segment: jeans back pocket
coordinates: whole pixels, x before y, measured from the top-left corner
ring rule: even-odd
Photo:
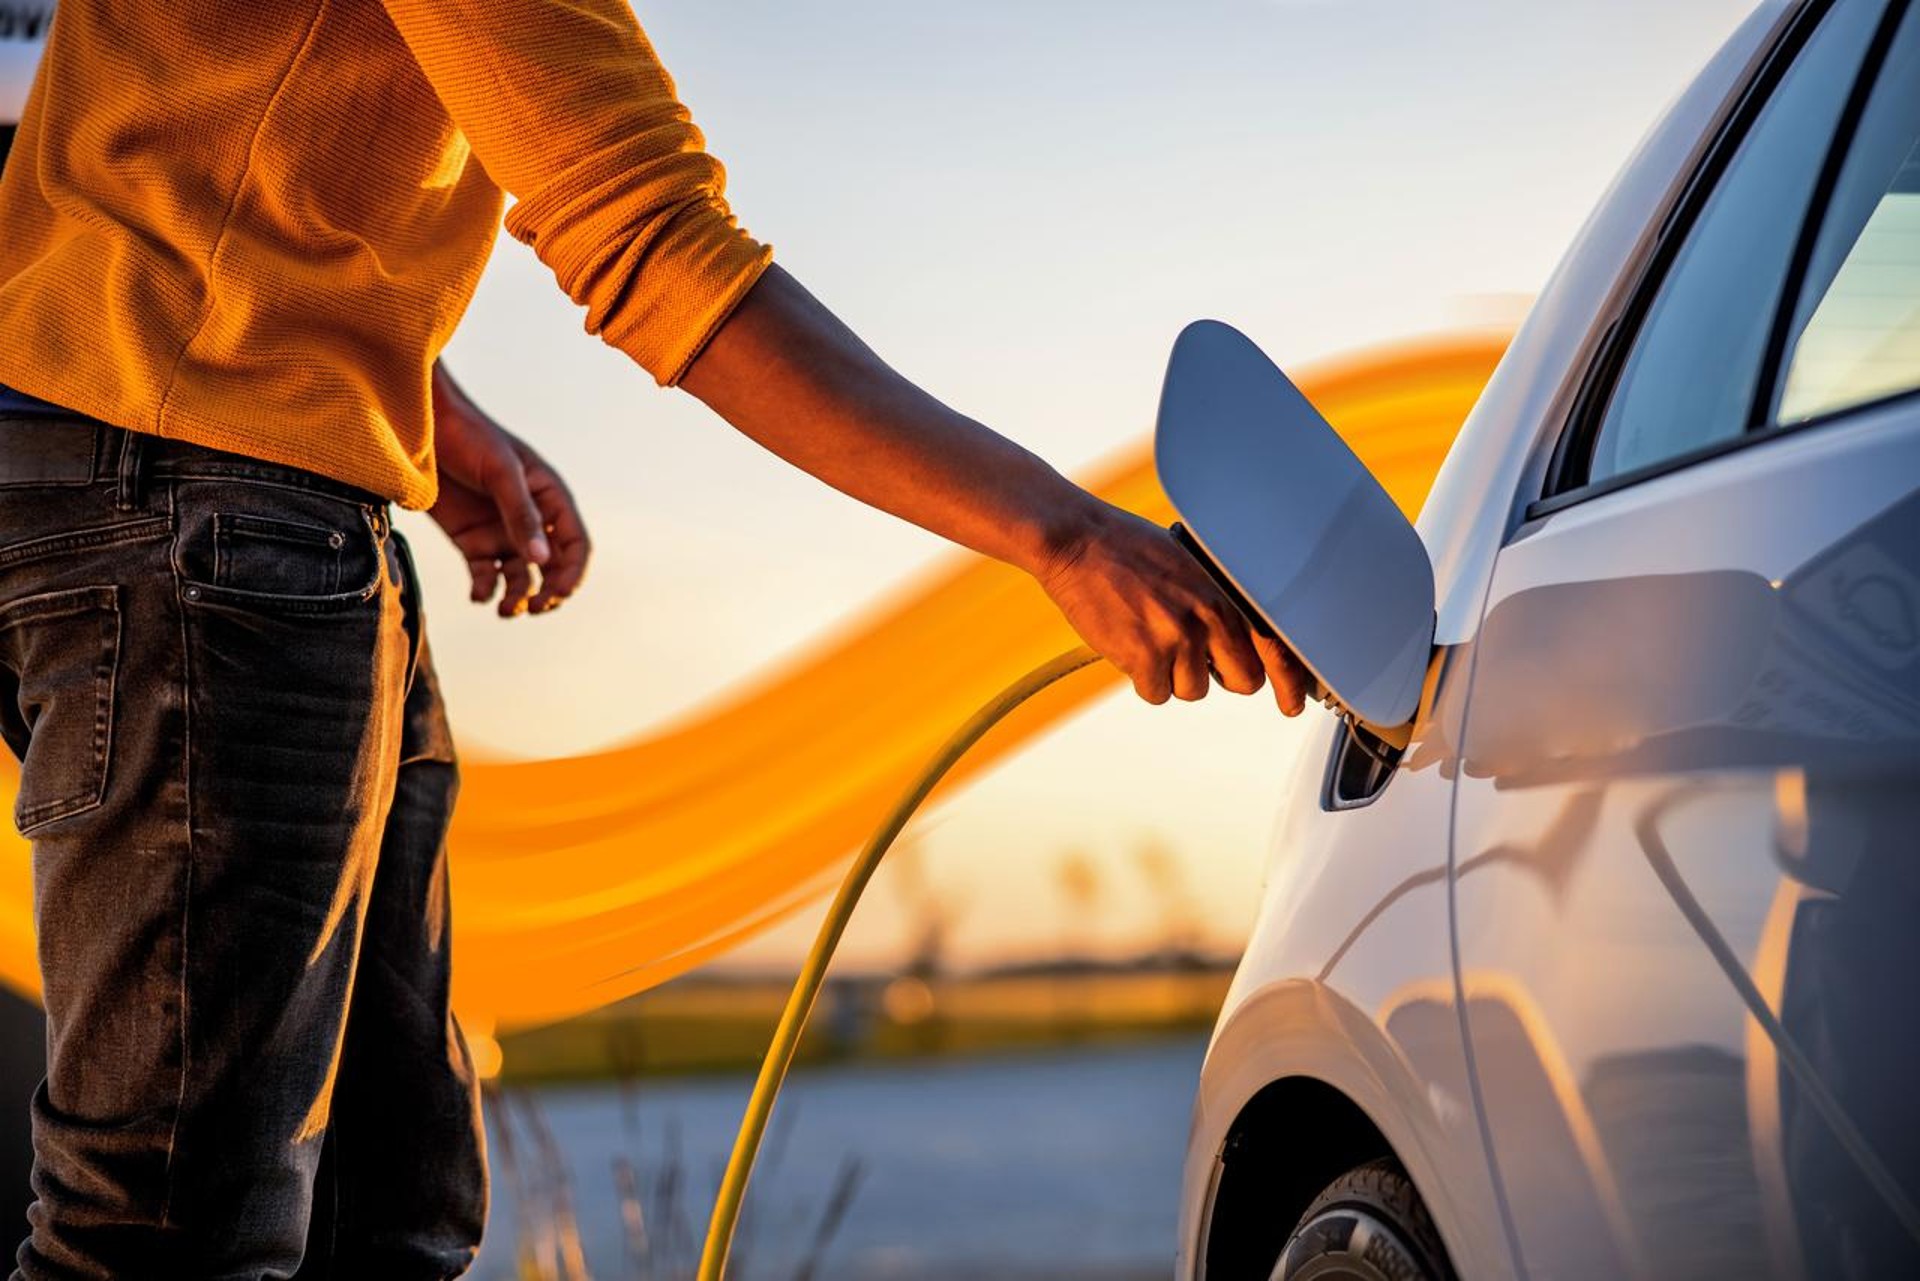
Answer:
[[[23,763],[14,817],[23,836],[55,821],[96,807],[104,800],[110,756],[121,619],[117,586],[92,586],[38,594],[0,605],[0,674],[13,696],[0,711],[0,733]]]

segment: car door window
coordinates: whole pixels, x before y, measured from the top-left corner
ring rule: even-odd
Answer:
[[[1885,7],[1879,0],[1840,0],[1830,7],[1759,112],[1671,259],[1610,396],[1583,468],[1563,478],[1562,488],[1602,482],[1650,468],[1737,437],[1746,431],[1784,287],[1822,169],[1857,75]]]
[[[1838,171],[1836,184],[1808,258],[1807,273],[1792,315],[1774,422],[1781,425],[1800,423],[1920,388],[1920,8],[1909,5]]]

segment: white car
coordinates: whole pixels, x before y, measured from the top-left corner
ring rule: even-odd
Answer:
[[[1453,448],[1417,526],[1432,573],[1432,601],[1393,549],[1397,516],[1377,504],[1322,531],[1376,548],[1339,575],[1257,530],[1298,499],[1284,450],[1251,445],[1289,386],[1242,392],[1241,438],[1176,442],[1168,490],[1192,531],[1353,715],[1325,718],[1286,796],[1258,924],[1216,1028],[1202,1073],[1183,1183],[1180,1281],[1318,1278],[1920,1277],[1920,394],[1920,0],[1772,0],[1750,17],[1644,141],[1554,274]],[[1419,706],[1409,726],[1366,723],[1386,675],[1410,644]],[[1161,439],[1186,410],[1177,348]]]

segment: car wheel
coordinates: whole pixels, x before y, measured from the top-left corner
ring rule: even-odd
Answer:
[[[1433,1219],[1405,1172],[1394,1160],[1380,1159],[1352,1169],[1328,1185],[1311,1204],[1291,1234],[1269,1281],[1455,1281]]]

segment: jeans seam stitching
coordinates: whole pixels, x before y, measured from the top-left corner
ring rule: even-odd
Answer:
[[[117,707],[117,688],[121,646],[124,630],[124,622],[119,606],[119,589],[115,586],[109,622],[103,624],[103,632],[111,628],[111,644],[106,648],[109,659],[104,670],[105,698],[100,698],[97,692],[94,745],[97,803],[104,804],[108,789],[112,753],[113,723]]]
[[[135,521],[116,523],[70,533],[16,543],[0,548],[0,568],[10,568],[52,555],[81,550],[99,550],[155,537],[170,530],[170,520],[162,517],[150,517]]]
[[[185,822],[179,935],[180,943],[178,997],[179,1005],[179,1081],[172,1120],[169,1130],[164,1171],[160,1223],[162,1229],[171,1225],[171,1210],[178,1139],[186,1105],[187,1084],[190,1077],[189,933],[194,864],[194,820],[191,764],[192,748],[191,684],[192,674],[188,612],[181,603],[182,577],[176,558],[169,554],[168,563],[176,587],[172,602],[178,622],[181,643],[180,676],[181,704],[181,772]],[[169,526],[177,526],[172,487],[168,487]]]
[[[235,481],[320,495],[361,506],[379,506],[388,501],[377,494],[316,473],[304,473],[293,468],[270,464],[245,462],[172,462],[162,459],[154,463],[154,478],[174,482],[202,482]]]
[[[111,748],[111,722],[115,696],[121,626],[117,586],[72,589],[23,599],[0,614],[0,632],[33,622],[87,614],[102,615],[102,624],[113,627],[110,641],[103,634],[108,662],[102,683],[100,670],[96,666],[93,749],[94,767],[86,792],[79,795],[54,798],[23,808],[16,801],[14,823],[21,836],[30,836],[52,822],[96,809],[104,803],[107,781],[107,766]],[[63,598],[59,604],[41,604],[55,597]]]

